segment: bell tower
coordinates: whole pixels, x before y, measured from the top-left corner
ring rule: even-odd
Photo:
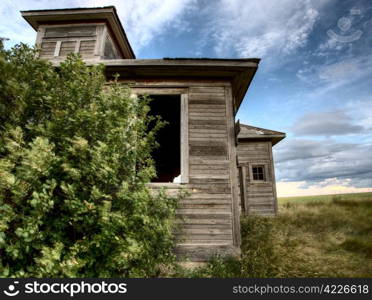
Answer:
[[[89,61],[97,61],[111,59],[135,59],[135,55],[129,43],[114,6],[97,8],[82,8],[22,11],[22,16],[37,32],[36,45],[40,48],[39,57],[47,59],[56,62],[63,60],[70,53],[80,53],[83,59]]]

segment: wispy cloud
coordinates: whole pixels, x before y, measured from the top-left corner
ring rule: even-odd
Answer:
[[[308,184],[315,184],[330,178],[335,178],[349,181],[353,186],[360,187],[372,187],[372,161],[371,144],[366,144],[362,145],[353,143],[342,143],[329,140],[324,140],[320,141],[305,139],[290,139],[279,144],[275,150],[275,154],[278,168],[278,179],[282,181],[304,181]]]
[[[344,91],[352,89],[358,89],[359,86],[368,82],[372,83],[372,54],[368,53],[363,55],[355,56],[344,58],[335,55],[332,62],[315,63],[311,65],[300,68],[297,72],[297,77],[306,85],[306,89],[311,88],[311,92],[307,92],[306,98],[321,98],[333,92],[342,90]]]
[[[196,0],[151,0],[143,1],[129,0],[125,1],[115,0],[62,0],[58,1],[38,0],[19,0],[17,1],[5,0],[0,7],[0,35],[11,39],[10,44],[22,42],[34,44],[36,35],[34,31],[22,18],[19,12],[21,10],[62,8],[83,7],[98,7],[114,5],[123,24],[131,44],[136,52],[140,51],[154,39],[160,36],[165,32],[173,29],[173,34],[185,30],[187,27],[186,12],[194,8],[196,4]]]
[[[296,121],[292,127],[292,131],[295,135],[300,136],[326,136],[343,135],[361,133],[365,130],[362,126],[358,124],[348,115],[342,111],[332,111],[330,112],[319,112],[306,114],[301,117]]]
[[[221,0],[211,13],[211,19],[209,23],[209,35],[214,41],[214,49],[217,56],[227,56],[233,53],[240,57],[262,57],[272,61],[280,57],[284,57],[294,52],[298,49],[306,45],[308,38],[319,16],[318,9],[322,7],[327,1],[306,1],[286,0],[278,2],[265,0],[259,1],[255,1],[233,0],[234,1]]]
[[[130,0],[123,1],[121,0],[79,0],[78,3],[84,6],[103,6],[114,5],[116,8],[127,33],[129,39],[135,51],[139,51],[148,44],[155,38],[160,36],[165,32],[173,30],[172,34],[187,29],[187,19],[185,18],[186,12],[193,9],[197,4],[196,0],[148,0],[144,1]]]

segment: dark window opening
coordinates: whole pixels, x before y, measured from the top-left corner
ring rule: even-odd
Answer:
[[[252,166],[252,170],[253,180],[263,181],[265,180],[264,167],[265,166]]]
[[[150,115],[160,115],[162,119],[169,123],[159,130],[156,139],[160,146],[151,154],[155,162],[157,174],[157,177],[152,180],[152,182],[173,182],[175,178],[179,176],[181,172],[181,159],[180,148],[181,134],[180,129],[181,123],[180,119],[181,115],[181,99],[180,95],[150,95],[151,100],[150,105]]]

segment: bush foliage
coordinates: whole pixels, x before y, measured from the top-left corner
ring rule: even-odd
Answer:
[[[24,45],[19,45],[7,51],[0,48],[0,277],[108,277],[131,276],[139,277],[158,276],[159,269],[173,260],[173,244],[172,231],[176,200],[168,197],[163,193],[152,195],[146,185],[155,174],[151,152],[156,145],[155,134],[163,124],[160,120],[149,116],[148,98],[140,101],[130,96],[130,89],[114,80],[107,86],[102,66],[88,66],[77,56],[70,55],[57,69],[47,62],[36,58],[35,51]]]

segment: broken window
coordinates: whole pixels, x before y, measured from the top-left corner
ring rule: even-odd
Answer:
[[[160,115],[162,119],[168,123],[158,131],[156,140],[159,144],[159,147],[153,151],[152,156],[155,162],[157,177],[152,180],[152,182],[174,182],[174,179],[181,174],[181,95],[148,95],[151,99],[150,106],[150,115]]]
[[[253,165],[252,168],[252,172],[253,180],[260,181],[265,181],[265,169],[263,165]]]

